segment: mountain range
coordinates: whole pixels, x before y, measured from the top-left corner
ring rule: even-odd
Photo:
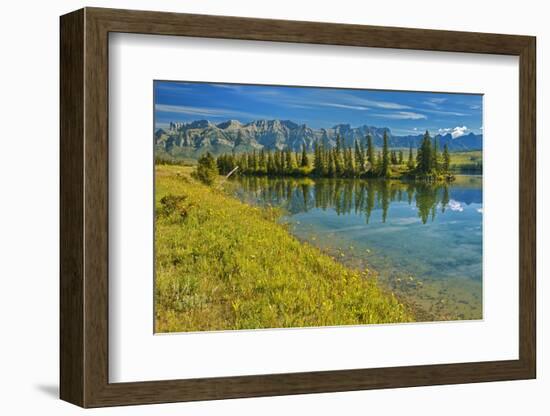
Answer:
[[[353,146],[356,140],[364,140],[370,134],[376,147],[382,147],[384,131],[388,134],[390,148],[408,148],[412,145],[415,149],[420,143],[424,134],[401,136],[392,134],[390,128],[369,126],[352,127],[348,124],[339,124],[329,128],[316,129],[288,120],[258,120],[247,123],[231,120],[215,124],[207,120],[199,120],[182,124],[171,122],[166,129],[157,129],[154,134],[155,151],[158,156],[176,158],[196,158],[208,151],[215,155],[232,152],[240,153],[255,150],[281,150],[289,148],[293,151],[300,151],[304,144],[308,152],[313,151],[315,143],[322,143],[330,147],[335,146],[337,136],[343,137],[346,146]],[[452,134],[436,135],[440,148],[447,144],[450,151],[482,150],[482,135],[470,133],[453,139]]]

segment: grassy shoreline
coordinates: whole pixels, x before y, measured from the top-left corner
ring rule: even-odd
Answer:
[[[157,165],[156,170],[155,277],[156,332],[162,332],[326,326],[405,322],[414,321],[413,316],[393,295],[384,291],[377,282],[375,273],[367,270],[359,271],[347,268],[316,248],[293,237],[284,226],[277,223],[279,211],[249,206],[215,188],[206,187],[190,177],[191,167]]]

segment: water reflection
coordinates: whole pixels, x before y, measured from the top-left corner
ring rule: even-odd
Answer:
[[[314,181],[310,179],[277,179],[262,177],[245,177],[237,179],[241,187],[237,192],[240,198],[252,203],[284,207],[291,216],[317,208],[324,210],[333,209],[337,215],[356,214],[364,214],[366,224],[370,222],[373,210],[381,210],[381,220],[384,224],[388,218],[389,209],[392,203],[405,202],[417,208],[418,215],[423,224],[434,220],[438,212],[444,213],[447,209],[472,203],[481,204],[482,194],[480,179],[471,178],[451,184],[443,183],[439,184],[378,180],[322,179]],[[453,195],[451,200],[451,187]]]
[[[448,184],[433,184],[380,180],[346,179],[278,179],[262,177],[242,177],[232,181],[233,191],[241,200],[250,204],[281,207],[286,213],[282,219],[297,238],[318,247],[352,268],[372,268],[378,272],[380,281],[393,292],[413,306],[419,318],[424,320],[451,319],[479,319],[482,315],[482,183],[480,176],[458,176],[455,182]]]

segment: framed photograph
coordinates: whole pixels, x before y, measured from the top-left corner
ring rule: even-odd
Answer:
[[[535,288],[536,215],[535,138],[535,37],[90,8],[61,16],[61,305],[60,398],[83,407],[92,407],[526,379],[536,377]]]

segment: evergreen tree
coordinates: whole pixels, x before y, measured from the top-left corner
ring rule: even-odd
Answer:
[[[267,152],[266,161],[266,173],[269,175],[273,175],[273,155],[270,153],[272,152],[268,150]]]
[[[277,150],[275,150],[274,155],[274,167],[275,173],[280,174],[282,173],[282,164],[280,152]]]
[[[338,133],[336,140],[336,149],[338,156],[342,156],[341,155],[343,148],[343,141]]]
[[[223,174],[227,174],[232,171],[235,167],[236,166],[235,162],[235,158],[233,154],[229,155],[227,154],[223,154],[218,157],[216,163],[219,173]]]
[[[349,166],[348,157],[348,153],[346,148],[344,148],[342,153],[343,167],[343,176],[347,176],[349,172]]]
[[[334,153],[336,152],[329,152],[328,162],[327,167],[327,175],[330,177],[334,177],[336,173],[335,162],[334,157]]]
[[[420,145],[417,149],[416,158],[416,170],[418,171],[422,171],[422,159],[423,161],[422,152],[423,146],[424,140],[423,140]]]
[[[267,173],[267,161],[265,155],[265,153],[263,149],[260,150],[259,161],[259,169],[262,174],[263,174]]]
[[[390,159],[388,145],[388,140],[387,131],[384,131],[383,141],[382,160],[381,172],[381,176],[388,177],[390,176]]]
[[[393,165],[397,165],[398,163],[397,155],[396,151],[392,150],[390,154],[391,156],[390,155],[391,164]]]
[[[283,175],[285,171],[285,155],[283,151],[281,150],[277,152],[278,156],[278,162],[279,160],[278,169],[278,173],[279,175]]]
[[[259,161],[258,156],[255,149],[254,151],[253,149],[252,159],[253,163],[252,164],[252,168],[254,172],[257,172],[259,167]]]
[[[302,149],[301,161],[300,166],[303,167],[308,167],[309,165],[309,163],[306,150],[306,146],[307,145],[303,144]]]
[[[218,174],[218,169],[216,161],[208,151],[207,153],[199,158],[198,161],[197,169],[194,173],[196,178],[202,182],[207,185],[212,185],[214,182]]]
[[[333,153],[334,162],[335,168],[335,174],[338,178],[339,177],[343,176],[344,172],[344,163],[343,158],[341,152],[337,146],[332,153]]]
[[[356,176],[355,175],[355,170],[354,161],[351,148],[347,148],[349,149],[344,149],[344,154],[345,158],[344,165],[344,172],[345,176],[350,177]]]
[[[366,169],[365,159],[366,157],[365,148],[362,140],[359,142],[360,156],[360,160],[361,158],[360,164],[360,168],[359,166],[360,172],[364,172]]]
[[[323,148],[322,144],[315,143],[314,148],[314,169],[317,176],[323,176],[325,170],[324,167],[324,163]]]
[[[337,136],[336,146],[330,148],[322,142],[314,143],[313,168],[312,173],[320,177],[360,177],[365,173],[366,161],[370,159],[369,176],[376,176],[388,178],[392,176],[392,166],[404,165],[404,150],[389,150],[389,135],[386,130],[383,135],[383,145],[380,151],[375,153],[372,137],[367,136],[367,147],[363,148],[361,140],[354,140],[354,144],[348,147],[344,145],[344,141],[341,136]],[[222,154],[218,158],[214,158],[208,153],[200,159],[202,165],[198,170],[203,171],[208,157],[213,161],[216,174],[226,174],[232,171],[235,167],[239,166],[239,173],[253,175],[275,175],[284,176],[311,173],[299,171],[298,168],[308,167],[309,162],[305,144],[303,144],[301,152],[293,152],[289,147],[283,150],[267,151],[254,149],[249,152],[237,155],[233,152],[229,154]],[[442,152],[438,152],[438,138],[432,139],[428,131],[426,131],[417,150],[416,163],[411,143],[409,147],[407,167],[412,173],[428,176],[435,180],[438,173],[448,173],[450,169],[450,156],[448,145],[445,144]],[[392,201],[396,196],[395,191],[390,189]],[[195,173],[195,177],[199,178],[199,174]]]
[[[226,166],[226,160],[225,155],[220,155],[216,160],[216,164],[219,172],[223,174],[225,174]]]
[[[271,153],[271,150],[267,156],[267,163],[269,167],[269,172],[271,175],[275,175],[277,172],[277,165],[275,162],[275,153]]]
[[[248,170],[248,159],[246,155],[247,154],[242,154],[239,159],[239,164],[242,171],[246,173]]]
[[[432,154],[432,169],[439,171],[439,165],[438,138],[434,137],[433,141]]]
[[[376,161],[375,159],[374,169],[376,174],[381,175],[382,173],[382,164],[383,166],[382,157],[382,153],[380,150],[377,152]]]
[[[412,144],[411,143],[409,150],[408,158],[407,167],[411,170],[415,168],[415,164],[413,156]]]
[[[370,165],[370,168],[372,171],[375,166],[375,151],[373,143],[372,136],[369,134],[367,137],[367,160]]]
[[[323,170],[323,174],[326,175],[328,170],[329,158],[331,153],[334,149],[331,150],[327,145],[328,144],[323,144],[322,150]]]
[[[326,177],[327,173],[330,161],[330,155],[334,149],[330,149],[327,144],[323,144],[322,148],[321,149],[322,167],[323,167],[322,175]]]
[[[427,174],[431,172],[432,168],[433,159],[432,150],[432,143],[431,138],[428,131],[426,131],[417,155],[417,168],[420,173]]]
[[[291,149],[287,149],[285,153],[285,167],[284,171],[287,173],[292,173],[293,169],[295,168],[294,159],[290,150]]]
[[[447,173],[449,172],[450,168],[451,160],[450,155],[447,144],[444,145],[443,156],[443,165],[442,167],[444,172]]]
[[[316,175],[320,175],[321,169],[321,160],[320,151],[318,143],[314,143],[314,152],[313,169],[316,174]]]
[[[355,170],[359,173],[363,172],[364,157],[362,154],[362,150],[358,141],[356,139],[355,141],[355,150],[354,154],[355,162]]]

